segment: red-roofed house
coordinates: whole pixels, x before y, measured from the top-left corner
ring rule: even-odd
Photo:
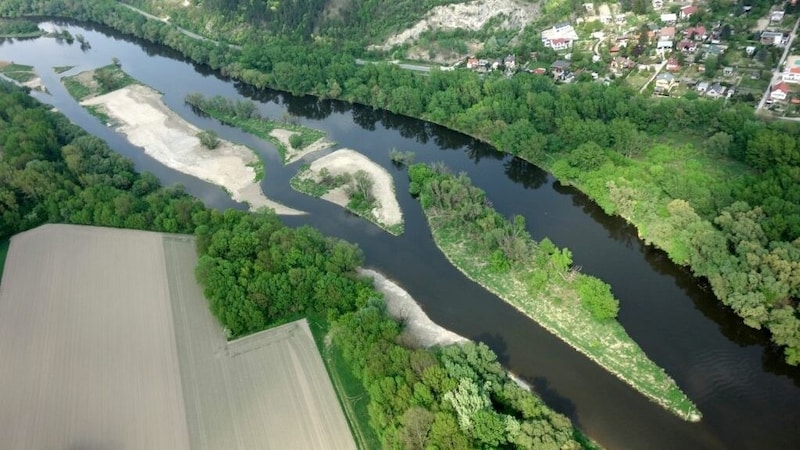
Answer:
[[[695,5],[691,5],[689,6],[685,6],[681,8],[679,16],[682,19],[687,19],[689,18],[694,14],[698,12],[698,7],[694,6]]]
[[[467,69],[474,69],[478,67],[479,65],[479,61],[477,58],[471,57],[467,59],[467,61],[466,65]]]
[[[782,101],[786,100],[789,93],[789,88],[787,84],[783,82],[780,82],[772,87],[770,94],[770,99],[775,100]]]
[[[669,58],[665,67],[667,71],[674,72],[680,71],[681,67],[677,60],[674,58]]]
[[[664,38],[668,38],[672,39],[675,35],[675,27],[665,27],[660,30],[660,37]]]
[[[698,26],[696,27],[692,27],[688,28],[684,31],[684,35],[688,38],[702,41],[706,39],[708,36],[706,28],[703,26]]]
[[[789,68],[782,73],[782,80],[787,83],[800,83],[800,66],[795,66]]]

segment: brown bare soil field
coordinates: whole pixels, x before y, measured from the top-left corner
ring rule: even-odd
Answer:
[[[11,449],[70,449],[74,448],[155,449],[355,449],[355,444],[305,320],[295,322],[228,343],[193,276],[196,256],[192,237],[135,231],[60,225],[47,225],[13,237],[0,294],[0,447]]]
[[[0,447],[7,449],[145,448],[186,449],[189,443],[166,277],[161,234],[77,226],[47,225],[12,237],[0,294]]]

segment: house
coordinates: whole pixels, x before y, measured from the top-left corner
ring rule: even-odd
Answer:
[[[676,32],[675,27],[669,26],[671,27],[665,27],[660,30],[659,35],[660,38],[667,38],[671,39],[674,38]]]
[[[661,14],[660,18],[662,23],[669,24],[674,24],[677,20],[677,15],[673,13],[664,13],[666,14]]]
[[[710,83],[705,81],[702,81],[697,84],[696,88],[697,92],[701,93],[705,93],[708,89],[710,85]]]
[[[687,38],[696,40],[703,41],[708,38],[707,29],[703,26],[699,26],[695,27],[690,27],[685,30],[684,34]]]
[[[602,3],[599,8],[599,14],[598,14],[600,22],[604,24],[610,24],[612,21],[613,15],[612,17],[610,6],[606,3]]]
[[[697,13],[699,9],[696,6],[692,5],[688,5],[690,6],[685,6],[681,8],[679,14],[680,14],[680,18],[684,20],[689,19],[693,14]]]
[[[541,68],[536,68],[531,71],[531,73],[539,75],[543,75],[546,74],[546,70],[547,69],[539,67]]]
[[[724,67],[723,70],[723,76],[728,77],[732,76],[733,74],[733,68],[731,67]]]
[[[784,32],[764,31],[762,32],[760,40],[762,45],[770,45],[783,46],[785,39]]]
[[[674,87],[676,83],[674,75],[668,73],[662,72],[657,75],[655,79],[655,92],[660,93],[667,93]]]
[[[713,98],[719,98],[725,95],[726,87],[721,85],[720,83],[712,83],[708,88],[706,92],[706,96]]]
[[[667,38],[660,38],[656,46],[656,50],[661,52],[674,49],[673,48],[674,44],[672,40]]]
[[[614,46],[609,49],[609,53],[612,55],[617,55],[620,51],[620,50],[619,46]]]
[[[619,71],[620,70],[629,69],[633,68],[636,64],[633,60],[625,57],[617,57],[611,60],[610,69]]]
[[[472,70],[477,69],[479,65],[479,61],[476,57],[471,57],[467,59],[466,68]]]
[[[751,57],[755,54],[756,48],[755,46],[747,46],[746,48],[745,46],[745,51],[747,55],[747,56]]]
[[[780,22],[783,20],[785,13],[783,10],[775,10],[777,11],[773,11],[770,15],[770,22]]]
[[[670,72],[676,72],[681,70],[681,66],[675,58],[669,58],[665,67],[666,70]]]
[[[772,87],[770,94],[770,99],[774,101],[785,101],[790,91],[788,86],[785,82],[780,82]]]
[[[662,9],[664,5],[664,1],[662,0],[652,0],[652,6],[653,10],[658,10]]]
[[[546,30],[541,33],[542,44],[547,47],[550,47],[557,51],[571,48],[574,41],[578,40],[578,35],[570,24],[566,23],[555,24],[551,29]]]
[[[503,62],[504,65],[506,69],[514,69],[516,66],[516,62],[515,55],[509,55],[507,56],[506,56]]]
[[[696,44],[692,41],[688,40],[684,40],[680,42],[679,47],[680,50],[686,53],[693,53],[697,50]]]
[[[564,60],[558,60],[550,65],[552,75],[553,73],[554,77],[563,79],[570,75],[570,71],[569,70],[571,66],[571,62]]]
[[[790,67],[784,70],[781,75],[784,82],[789,83],[795,84],[796,83],[800,83],[800,66],[793,66],[795,67]]]

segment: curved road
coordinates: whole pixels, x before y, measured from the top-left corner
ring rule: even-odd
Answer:
[[[211,42],[219,45],[221,42],[210,39],[170,23],[168,18],[160,18],[128,4],[121,3],[119,4],[146,17],[175,27],[181,33],[193,39],[198,40]],[[241,50],[242,46],[231,44],[226,44],[231,48]]]

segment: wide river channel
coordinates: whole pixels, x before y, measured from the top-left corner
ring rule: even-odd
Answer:
[[[165,168],[86,112],[68,95],[52,67],[77,66],[63,76],[109,64],[114,56],[134,78],[161,91],[168,106],[202,129],[213,129],[223,138],[251,146],[265,160],[266,176],[261,186],[269,198],[310,213],[285,219],[290,226],[308,224],[358,244],[365,252],[367,265],[387,275],[404,287],[436,322],[462,335],[489,344],[505,366],[531,384],[550,406],[571,418],[585,433],[609,449],[800,449],[800,370],[788,367],[763,333],[747,328],[715,299],[703,281],[669,261],[663,252],[643,245],[633,228],[620,219],[605,215],[599,207],[575,189],[561,185],[550,174],[468,137],[431,124],[364,107],[306,97],[299,98],[272,91],[255,91],[183,60],[173,52],[93,26],[60,23],[56,26],[85,36],[92,48],[86,50],[48,38],[0,43],[0,59],[34,66],[50,94],[33,93],[41,101],[52,104],[83,128],[107,141],[113,149],[133,160],[139,170],[151,171],[166,184],[180,183],[212,207],[239,207],[220,188]],[[663,410],[454,269],[434,245],[418,203],[407,192],[408,180],[404,171],[393,168],[387,154],[392,147],[416,153],[416,161],[442,161],[455,171],[465,171],[504,215],[522,214],[534,239],[548,237],[558,246],[570,248],[583,273],[592,274],[609,283],[621,303],[620,322],[650,357],[665,369],[705,414],[701,423],[687,423]],[[308,126],[326,131],[338,148],[347,147],[362,152],[392,172],[405,218],[405,235],[395,237],[329,203],[294,192],[287,183],[302,163],[284,167],[273,145],[193,113],[182,99],[190,92],[256,100],[265,115],[278,118],[288,111]]]

